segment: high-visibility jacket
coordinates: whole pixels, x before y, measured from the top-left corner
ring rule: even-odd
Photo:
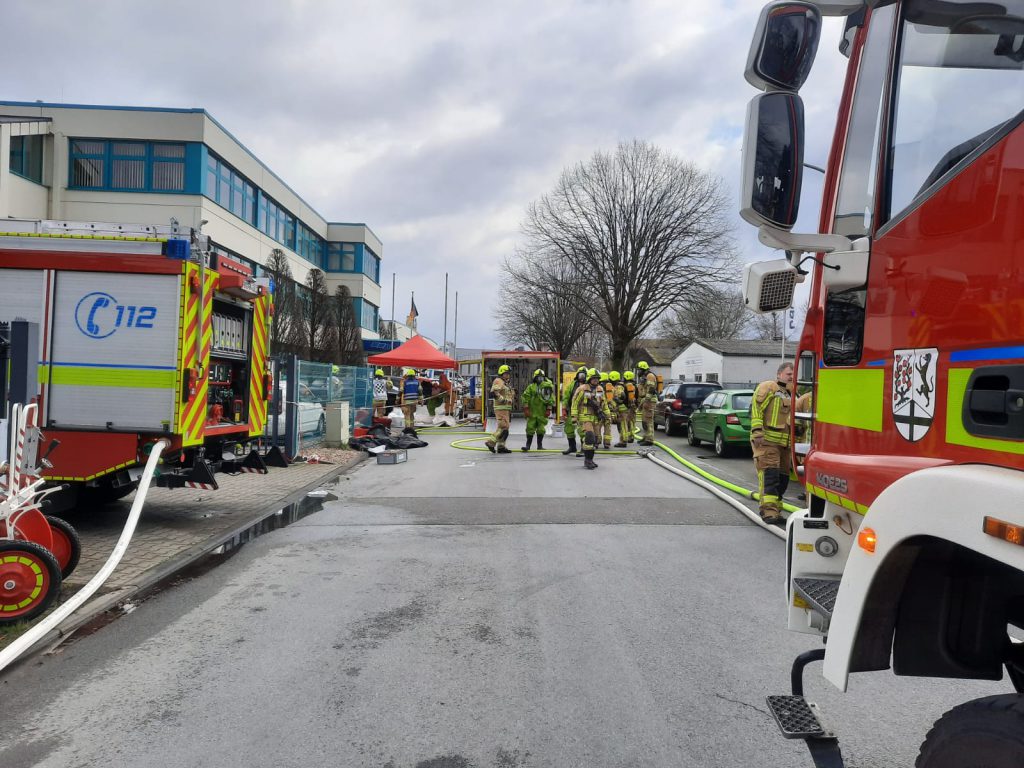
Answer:
[[[515,390],[511,387],[499,376],[493,382],[491,388],[491,395],[493,399],[494,406],[494,410],[506,410],[511,411],[515,396]]]
[[[373,401],[382,402],[387,400],[387,380],[382,377],[375,377],[373,380]]]
[[[641,376],[638,384],[639,398],[643,401],[657,401],[657,396],[660,390],[659,383],[659,377],[652,372],[648,371],[645,375]]]
[[[755,432],[761,429],[764,441],[788,447],[790,439],[790,418],[792,406],[792,398],[788,387],[776,381],[764,381],[756,388],[751,405],[751,437],[756,437]]]
[[[402,404],[409,404],[416,403],[420,398],[420,394],[421,390],[419,381],[414,377],[408,377],[403,381],[402,400]]]
[[[605,390],[600,384],[592,388],[589,384],[578,387],[572,401],[571,412],[573,420],[582,423],[604,421],[612,418]]]
[[[563,412],[570,415],[573,398],[579,387],[586,384],[577,377],[572,380],[568,386],[566,386],[562,396],[562,402]]]
[[[617,383],[614,388],[613,401],[614,405],[618,411],[626,411],[629,407],[627,400],[627,386],[633,386],[629,383]]]

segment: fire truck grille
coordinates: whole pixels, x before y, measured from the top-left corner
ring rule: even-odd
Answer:
[[[784,310],[791,306],[795,289],[795,283],[796,273],[790,270],[770,273],[765,275],[762,280],[758,305],[761,312],[772,312]]]

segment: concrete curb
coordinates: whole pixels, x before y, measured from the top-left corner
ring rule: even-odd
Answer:
[[[52,630],[8,667],[8,672],[44,651],[51,650],[80,628],[122,602],[147,591],[238,536],[243,532],[271,516],[279,510],[304,498],[307,493],[353,469],[368,458],[368,454],[360,454],[331,470],[327,474],[279,499],[265,505],[249,519],[226,532],[220,532],[144,572],[135,584],[95,597],[70,616],[63,625]]]

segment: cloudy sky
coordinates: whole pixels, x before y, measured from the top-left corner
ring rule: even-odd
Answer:
[[[551,188],[563,168],[634,137],[648,140],[721,177],[731,199],[737,200],[741,141],[746,105],[755,92],[743,79],[743,67],[762,0],[556,0],[483,3],[460,0],[248,0],[181,0],[172,4],[135,0],[10,0],[4,3],[7,73],[0,99],[205,108],[329,220],[366,222],[384,242],[382,318],[391,316],[391,273],[397,273],[397,317],[404,318],[415,289],[422,333],[442,337],[444,273],[449,272],[451,296],[460,291],[459,346],[495,347],[500,343],[491,318],[501,261],[520,241],[519,225],[527,204]],[[845,59],[836,52],[842,27],[827,19],[816,67],[802,93],[807,103],[808,162],[824,164],[833,128]],[[821,189],[820,174],[807,172],[799,230],[815,230]],[[754,230],[735,216],[736,238],[744,259],[772,257],[757,242]]]

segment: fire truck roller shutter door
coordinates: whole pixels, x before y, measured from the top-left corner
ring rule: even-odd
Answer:
[[[160,431],[174,424],[175,415],[181,276],[166,275],[84,272],[58,272],[55,282],[49,420],[59,427],[83,427],[108,429]]]

